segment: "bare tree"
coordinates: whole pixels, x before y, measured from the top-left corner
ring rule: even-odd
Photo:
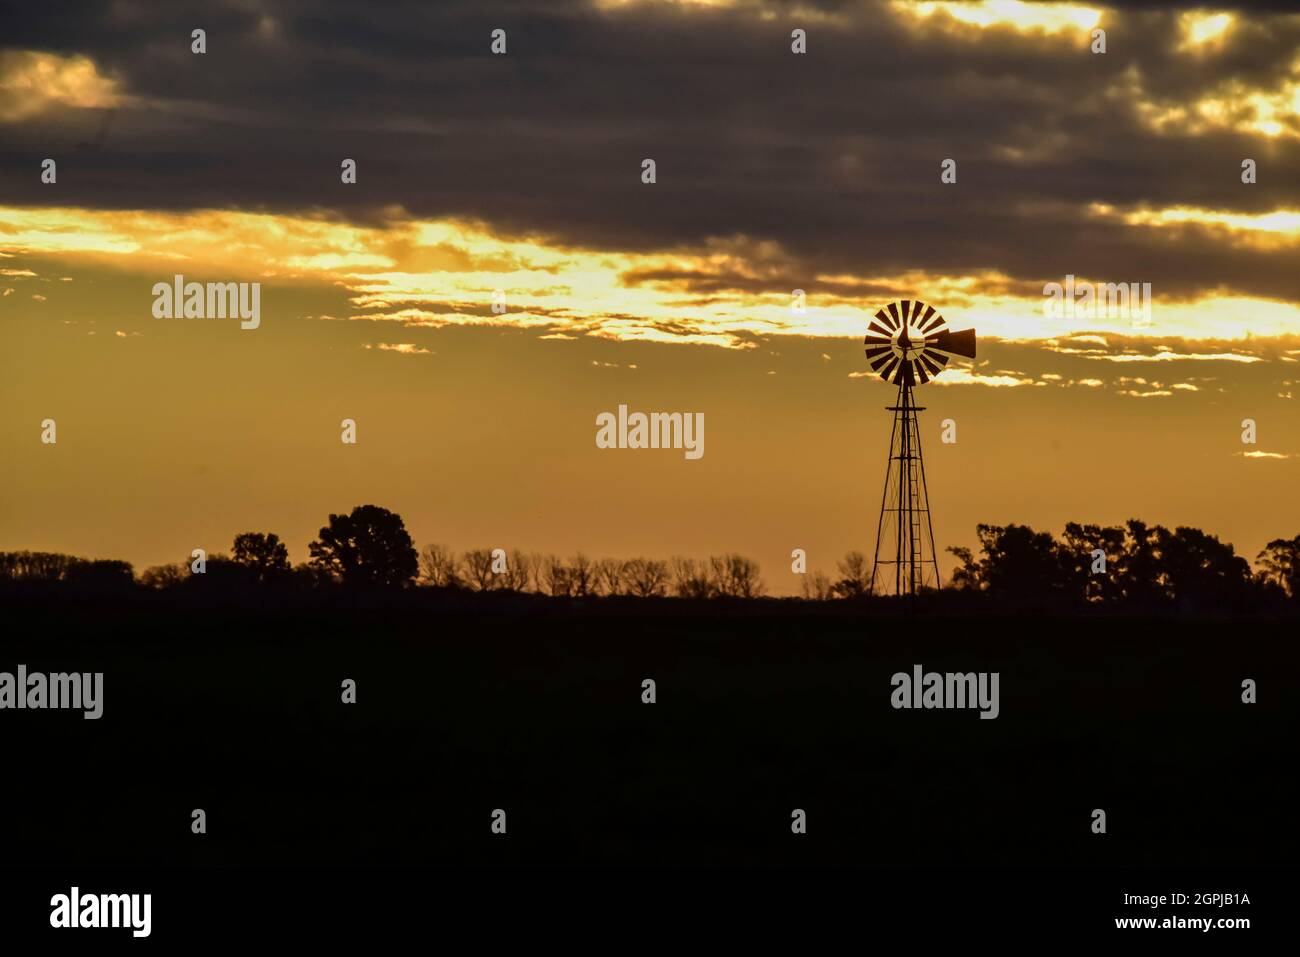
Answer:
[[[595,592],[595,583],[594,568],[591,560],[581,553],[577,553],[568,565],[568,594],[574,597],[587,597]]]
[[[827,576],[819,571],[804,576],[802,584],[802,595],[805,599],[816,600],[827,600],[833,596],[833,587]]]
[[[676,595],[684,598],[705,599],[713,596],[715,592],[715,584],[711,576],[709,565],[691,558],[676,556],[670,561],[673,581],[673,590]]]
[[[669,569],[665,562],[651,559],[637,558],[627,561],[625,568],[627,585],[630,594],[640,597],[662,596],[669,581]]]
[[[491,549],[475,549],[465,553],[461,560],[461,575],[475,591],[486,591],[498,586],[497,575],[492,569],[493,561]]]
[[[503,578],[503,586],[512,590],[520,592],[527,591],[532,575],[532,560],[531,556],[515,548],[508,554],[507,569]]]
[[[529,568],[532,579],[532,591],[539,594],[547,594],[544,570],[547,555],[537,552],[529,552],[528,557]]]
[[[722,556],[713,556],[709,560],[712,582],[717,594],[730,597],[751,598],[756,597],[764,592],[764,586],[759,576],[759,565],[752,560],[737,554],[729,554]]]
[[[847,598],[857,597],[869,593],[871,584],[871,576],[865,555],[858,551],[849,551],[843,561],[836,563],[841,579],[835,583],[832,590],[836,596]]]
[[[597,588],[602,593],[608,595],[616,595],[623,594],[625,589],[624,573],[625,563],[621,560],[604,558],[598,561],[594,568],[594,576]]]
[[[437,544],[424,546],[419,558],[421,579],[427,584],[437,587],[453,587],[460,584],[457,557],[446,545]]]
[[[538,574],[541,590],[554,597],[561,597],[569,595],[571,586],[570,570],[561,558],[552,554],[543,558]]]

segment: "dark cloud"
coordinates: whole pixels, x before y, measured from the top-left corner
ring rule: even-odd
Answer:
[[[1002,27],[971,35],[903,23],[884,4],[817,2],[828,20],[776,2],[720,10],[641,5],[607,12],[576,0],[367,4],[305,0],[283,3],[30,5],[7,19],[3,48],[87,54],[134,99],[115,110],[106,132],[102,112],[62,109],[0,127],[0,203],[168,208],[319,209],[370,222],[395,205],[415,215],[479,217],[504,230],[548,235],[569,244],[636,250],[673,248],[736,234],[777,241],[790,265],[780,275],[745,281],[763,288],[821,274],[965,273],[990,269],[1024,282],[1071,274],[1152,282],[1158,296],[1184,296],[1212,286],[1300,301],[1300,278],[1290,251],[1262,252],[1195,228],[1172,233],[1086,217],[1090,203],[1200,206],[1249,212],[1300,206],[1300,139],[1229,132],[1152,131],[1139,117],[1138,91],[1160,104],[1186,105],[1236,79],[1246,89],[1276,89],[1291,76],[1300,47],[1300,21],[1290,4],[1213,4],[1248,11],[1223,47],[1194,56],[1179,50],[1178,14],[1202,4],[1115,4],[1107,12],[1108,54],[1089,54],[1086,36],[1021,35]],[[58,187],[39,184],[39,160],[60,158]],[[1258,186],[1240,184],[1240,161],[1248,155],[1261,163]],[[496,26],[508,30],[509,55],[489,55],[489,33]],[[938,164],[948,156],[959,161],[958,185],[941,185]],[[809,30],[809,54],[789,53],[789,30]],[[360,163],[356,187],[338,182],[344,156]],[[658,164],[658,184],[642,186],[639,163],[648,156]],[[207,30],[209,54],[190,54],[190,30]]]

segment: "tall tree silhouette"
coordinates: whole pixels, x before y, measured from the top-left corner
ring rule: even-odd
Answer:
[[[1168,595],[1165,578],[1164,558],[1161,552],[1161,527],[1150,528],[1141,520],[1131,519],[1125,524],[1128,536],[1119,573],[1120,584],[1125,600],[1131,604],[1143,607],[1156,606],[1166,602]]]
[[[1258,557],[1264,579],[1278,584],[1294,600],[1300,600],[1300,534],[1291,539],[1276,539],[1268,543]]]
[[[311,564],[350,585],[404,586],[414,579],[418,569],[418,558],[413,542],[400,516],[375,504],[355,507],[349,515],[330,514],[328,525],[320,529],[318,539],[310,544]]]

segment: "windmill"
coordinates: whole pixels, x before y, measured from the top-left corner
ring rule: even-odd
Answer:
[[[893,594],[913,596],[928,584],[940,585],[928,500],[917,413],[925,409],[914,404],[913,387],[925,383],[943,371],[951,354],[974,359],[976,352],[975,330],[950,331],[944,319],[933,307],[916,300],[895,301],[876,312],[863,343],[871,370],[898,387],[896,403],[886,409],[894,413],[890,449],[872,572],[872,594],[892,588]]]

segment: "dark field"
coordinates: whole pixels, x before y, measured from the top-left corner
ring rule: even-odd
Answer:
[[[0,790],[7,866],[667,864],[917,866],[1289,866],[1295,862],[1297,634],[1295,622],[883,618],[776,602],[708,609],[674,602],[482,603],[443,609],[318,608],[276,612],[168,607],[10,609],[0,651],[0,671],[103,671],[104,717],[88,722],[78,712],[0,711],[7,784]],[[893,710],[890,677],[918,663],[933,671],[1000,671],[1000,717],[981,721],[977,711]],[[492,809],[507,811],[508,834],[490,833]],[[657,681],[658,703],[641,704],[641,679]],[[1259,684],[1259,704],[1241,703],[1241,680]],[[1092,809],[1106,810],[1108,834],[1090,833]],[[808,834],[791,834],[793,808],[807,811]],[[359,685],[356,705],[339,701],[345,677]],[[208,833],[190,833],[194,808],[207,811]]]

